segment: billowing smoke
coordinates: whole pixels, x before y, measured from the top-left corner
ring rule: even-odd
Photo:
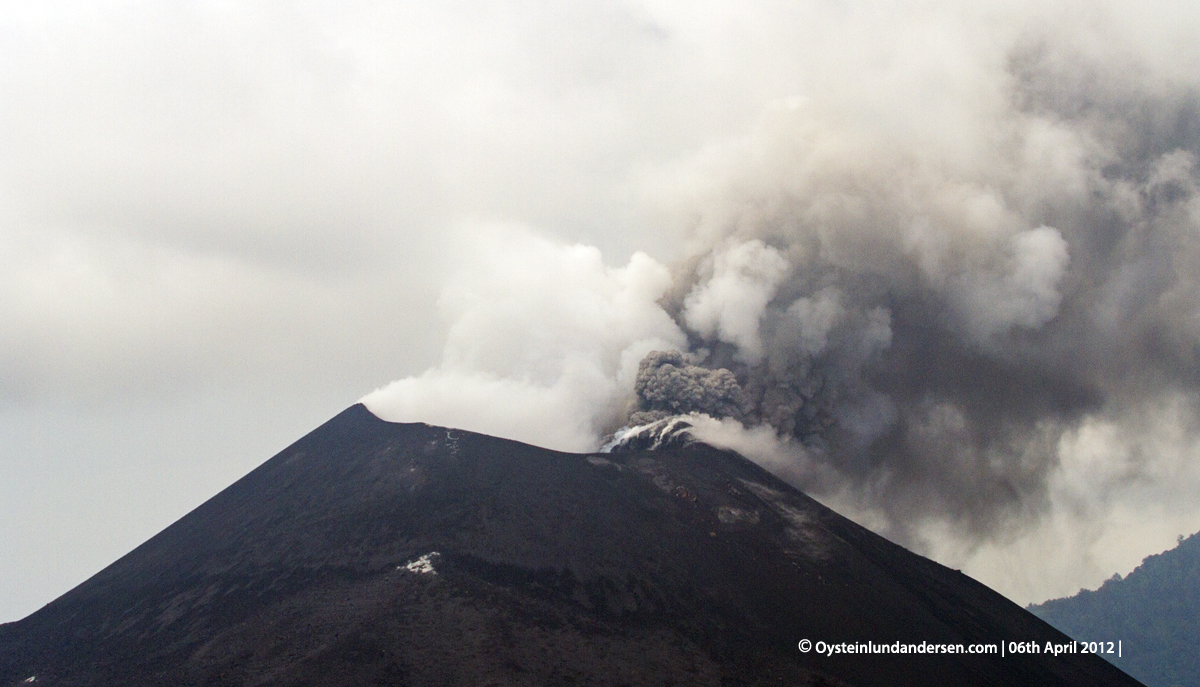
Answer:
[[[658,302],[672,283],[669,270],[642,253],[635,254],[623,269],[605,267],[599,249],[583,246],[562,246],[522,226],[505,225],[464,228],[468,240],[438,306],[449,326],[442,364],[421,376],[400,380],[362,399],[377,415],[390,419],[425,422],[469,429],[567,451],[594,451],[605,437],[627,421],[640,361],[651,351],[685,346],[686,338]]]
[[[1190,93],[1153,94],[1128,83],[1107,83],[1097,70],[1057,63],[1037,46],[1014,53],[1010,62],[1011,106],[995,124],[1001,132],[983,145],[987,165],[960,165],[898,141],[840,126],[800,102],[780,105],[749,142],[726,152],[729,169],[769,169],[750,183],[736,176],[699,198],[693,231],[706,245],[677,274],[667,309],[689,336],[689,352],[698,366],[731,372],[744,396],[744,413],[722,412],[750,426],[768,424],[853,485],[866,501],[888,513],[894,533],[936,517],[980,537],[1046,506],[1048,477],[1057,466],[1062,439],[1090,418],[1122,419],[1142,414],[1172,393],[1195,393],[1200,326],[1200,268],[1196,156],[1200,149],[1200,102]],[[686,400],[695,390],[678,384],[683,406],[706,413]],[[641,399],[656,410],[671,405],[659,395]]]
[[[640,362],[635,384],[637,410],[630,416],[629,424],[637,426],[651,423],[677,415],[699,413],[715,418],[743,417],[744,396],[733,374],[725,369],[707,369],[688,363],[679,351],[653,351]]]
[[[444,363],[422,377],[401,380],[365,399],[384,418],[449,423],[572,450],[596,449],[621,428],[689,414],[696,437],[737,448],[818,497],[831,500],[890,536],[952,564],[975,560],[998,576],[1007,552],[1023,551],[1030,559],[1054,550],[1059,572],[1081,566],[1100,572],[1090,545],[1120,528],[1087,529],[1122,509],[1146,508],[1154,496],[1137,485],[1200,484],[1198,413],[1200,394],[1200,95],[1187,81],[1135,59],[1060,45],[1029,32],[962,68],[951,96],[933,87],[926,110],[917,94],[901,100],[916,115],[889,115],[885,92],[839,99],[810,95],[777,102],[742,139],[721,141],[641,180],[663,216],[664,233],[678,232],[685,247],[668,268],[640,253],[623,269],[606,268],[592,248],[559,244],[524,231],[503,250],[467,248],[463,275],[442,302],[450,327]],[[1020,581],[1013,571],[1006,592],[1028,599],[1051,593]]]

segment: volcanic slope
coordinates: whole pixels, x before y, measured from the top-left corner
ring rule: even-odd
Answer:
[[[699,444],[594,455],[565,454],[459,430],[383,422],[359,404],[343,412],[92,578],[23,620],[0,626],[0,685],[178,685],[1138,685],[1107,662],[1090,655],[822,655],[798,651],[798,641],[905,643],[1069,642],[1066,637],[1006,599],[960,573],[908,552],[832,512],[734,453]]]

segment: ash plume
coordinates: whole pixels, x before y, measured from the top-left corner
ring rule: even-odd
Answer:
[[[750,177],[736,175],[692,200],[701,207],[689,231],[702,248],[680,267],[664,306],[689,337],[688,353],[697,365],[721,375],[723,388],[738,388],[742,412],[721,411],[749,426],[768,424],[890,516],[890,529],[902,539],[911,524],[938,517],[975,538],[1048,508],[1048,479],[1058,465],[1063,438],[1094,417],[1120,421],[1143,414],[1171,393],[1195,394],[1200,308],[1199,98],[1189,89],[1145,88],[1077,58],[1034,45],[1015,50],[1007,63],[1008,104],[991,123],[1005,133],[981,144],[977,159],[962,164],[900,141],[839,125],[812,108],[794,102],[778,107],[745,146],[728,151],[728,168],[758,170]],[[658,384],[661,352],[643,362],[637,381],[642,412],[661,413],[678,406],[704,413],[705,402],[691,405],[699,383]],[[704,380],[703,373],[689,367],[684,380]]]
[[[681,414],[700,413],[716,418],[732,417],[739,418],[743,415],[744,395],[732,373],[725,369],[708,369],[687,363],[682,353],[675,351],[652,351],[639,364],[635,386],[639,407],[630,417],[630,425],[644,425]]]
[[[630,428],[675,419],[698,439],[737,450],[818,498],[905,545],[978,576],[1024,602],[1069,593],[1145,556],[1130,533],[1159,536],[1164,545],[1200,522],[1193,494],[1200,477],[1200,83],[1186,66],[1154,51],[1133,52],[1119,11],[1091,33],[1056,15],[994,17],[932,10],[878,30],[828,16],[830,31],[795,52],[800,96],[774,99],[744,136],[714,139],[687,157],[640,173],[636,180],[658,222],[648,240],[679,246],[667,264],[640,252],[618,270],[604,265],[596,249],[547,240],[529,228],[505,231],[503,241],[464,240],[461,274],[450,275],[442,307],[449,326],[443,362],[423,375],[401,380],[363,399],[382,418],[459,426],[565,450],[595,450]],[[947,38],[936,53],[908,40],[917,34]]]

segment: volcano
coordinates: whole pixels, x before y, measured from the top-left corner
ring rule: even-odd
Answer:
[[[1135,681],[1093,654],[1045,654],[1046,644],[1072,647],[1068,638],[979,582],[905,550],[836,514],[735,453],[680,440],[592,455],[567,454],[455,429],[384,422],[358,404],[341,413],[101,572],[25,619],[0,626],[0,685],[929,685],[1137,685]],[[852,648],[992,644],[1006,653],[821,653],[818,648],[847,643]]]

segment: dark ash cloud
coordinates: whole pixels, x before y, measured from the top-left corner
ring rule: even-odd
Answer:
[[[750,426],[766,424],[800,444],[875,507],[888,513],[890,533],[902,540],[914,536],[911,528],[936,518],[970,537],[986,537],[1049,509],[1049,479],[1059,467],[1063,439],[1096,418],[1118,423],[1148,413],[1171,394],[1199,392],[1200,314],[1200,173],[1200,100],[1190,87],[1154,82],[1034,43],[1013,49],[1006,71],[1008,101],[987,123],[1003,134],[981,146],[979,161],[937,160],[909,141],[873,136],[829,121],[803,105],[780,108],[757,134],[751,149],[730,152],[730,168],[744,168],[747,154],[773,175],[732,176],[702,197],[692,231],[703,247],[676,269],[676,285],[664,305],[689,336],[689,357],[737,392],[741,411],[720,410]],[[663,353],[647,358],[638,383],[640,408],[655,420],[674,408],[706,413],[702,370],[670,368],[672,384],[657,383]]]
[[[688,363],[682,353],[675,351],[652,351],[640,362],[635,385],[638,402],[637,409],[630,417],[630,425],[644,425],[677,415],[692,413],[702,413],[715,418],[742,417],[746,399],[733,374],[725,369],[708,369]]]

